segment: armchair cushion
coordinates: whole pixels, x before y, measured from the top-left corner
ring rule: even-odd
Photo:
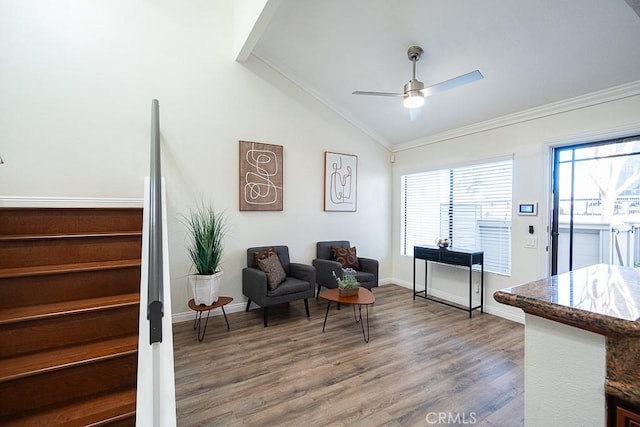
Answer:
[[[309,282],[289,276],[276,288],[272,290],[267,293],[268,297],[272,297],[285,296],[291,294],[295,294],[303,292],[308,291],[310,286]]]
[[[286,274],[280,262],[278,257],[274,251],[270,255],[265,258],[257,258],[257,264],[260,270],[266,273],[267,278],[267,282],[270,290],[275,290],[286,278]]]
[[[254,257],[254,263],[257,267],[258,263],[258,260],[264,259],[272,255],[277,255],[276,252],[275,248],[271,247],[268,248],[263,250],[257,251],[255,251],[253,255]]]
[[[356,247],[340,247],[334,246],[331,248],[333,259],[341,264],[342,268],[351,268],[355,270],[359,270],[360,268],[356,252]]]
[[[317,242],[317,257],[313,260],[313,264],[316,268],[316,280],[318,287],[318,294],[321,286],[329,289],[338,287],[333,273],[342,279],[342,264],[334,260],[333,248],[343,248],[347,250],[352,249],[360,268],[354,268],[356,271],[356,280],[364,287],[370,289],[378,286],[378,261],[374,259],[361,257],[356,257],[355,248],[351,246],[349,241],[342,240],[340,241],[327,241]]]

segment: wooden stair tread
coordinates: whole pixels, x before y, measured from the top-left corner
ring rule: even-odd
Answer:
[[[128,236],[142,236],[142,231],[109,231],[107,232],[83,233],[65,233],[43,234],[24,234],[0,235],[0,242],[5,241],[30,240],[47,240],[51,239],[84,238],[105,237]]]
[[[135,417],[136,401],[136,388],[127,388],[96,396],[91,396],[85,399],[70,402],[64,405],[46,408],[42,410],[2,421],[3,427],[32,425],[37,426],[59,425],[72,426],[100,425],[102,421],[109,419],[121,419],[126,416]]]
[[[138,340],[138,335],[127,335],[105,340],[71,346],[9,358],[0,359],[0,383],[28,376],[65,368],[108,358],[137,352]]]
[[[59,274],[83,271],[94,271],[119,268],[134,267],[142,265],[140,259],[128,259],[126,260],[116,260],[78,263],[25,267],[0,269],[0,279],[5,278],[52,274]]]
[[[26,425],[54,425],[77,426],[135,425],[138,342],[139,295],[143,214],[143,207],[98,208],[0,208],[0,388],[3,399],[0,405],[0,422],[1,426]]]
[[[93,311],[104,310],[119,307],[128,306],[139,303],[139,293],[131,293],[95,298],[59,302],[48,304],[44,304],[31,306],[15,307],[0,309],[0,325],[22,321],[51,318],[63,315]]]

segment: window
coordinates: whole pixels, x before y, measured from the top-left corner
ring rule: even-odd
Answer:
[[[512,170],[512,160],[507,160],[451,169],[403,175],[401,179],[401,254],[412,255],[414,245],[434,244],[436,238],[441,237],[449,238],[453,248],[480,249],[484,251],[484,267],[486,271],[502,274],[510,275],[511,263]]]

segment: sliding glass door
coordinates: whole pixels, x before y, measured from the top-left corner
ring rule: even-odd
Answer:
[[[552,275],[599,263],[633,266],[640,262],[640,136],[602,142],[576,145],[555,148],[553,152],[553,214],[551,236]]]

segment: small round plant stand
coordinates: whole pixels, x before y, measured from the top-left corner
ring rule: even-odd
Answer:
[[[216,308],[221,308],[223,314],[227,325],[227,330],[231,329],[230,328],[224,307],[226,305],[233,301],[233,297],[219,296],[217,301],[210,305],[197,305],[193,299],[189,300],[188,305],[190,309],[196,311],[196,316],[194,320],[194,325],[193,329],[198,331],[198,340],[202,342],[205,335],[210,313],[210,311]],[[201,319],[203,311],[207,311],[207,316],[204,325],[201,332]]]

